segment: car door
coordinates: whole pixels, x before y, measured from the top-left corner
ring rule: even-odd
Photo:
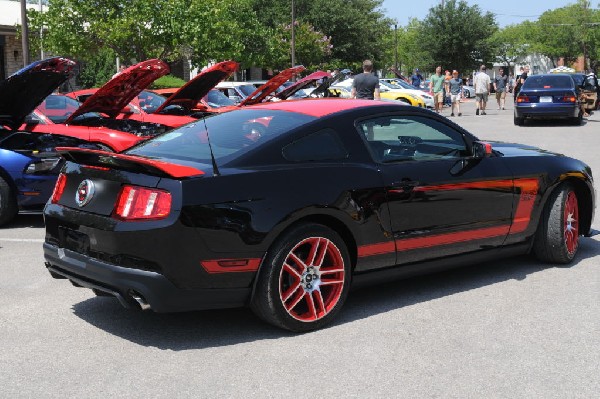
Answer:
[[[478,250],[501,245],[510,229],[514,199],[512,174],[499,156],[481,157],[476,158],[471,155],[471,146],[463,133],[441,119],[407,112],[373,118],[360,121],[357,126],[367,142],[375,161],[379,163],[387,193],[393,234],[396,244],[397,264],[409,263]]]

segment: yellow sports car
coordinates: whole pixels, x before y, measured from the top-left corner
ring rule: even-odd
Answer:
[[[400,101],[406,103],[410,105],[424,108],[426,107],[423,99],[419,98],[418,96],[407,93],[392,91],[388,90],[382,86],[380,89],[380,96],[382,100],[389,100]],[[351,92],[351,88],[347,86],[331,86],[329,89],[330,96],[333,97],[346,98],[350,98]]]

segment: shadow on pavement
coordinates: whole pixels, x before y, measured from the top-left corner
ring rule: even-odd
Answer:
[[[73,305],[73,311],[76,316],[108,333],[140,345],[178,351],[226,346],[252,341],[293,337],[297,335],[271,326],[260,320],[247,308],[164,314],[123,309],[115,298],[95,297]],[[524,281],[528,275],[542,271],[549,267],[528,256],[522,256],[463,268],[359,289],[351,292],[344,307],[333,324],[334,327],[390,311],[510,280]],[[600,242],[590,238],[582,238],[576,261],[565,267],[574,268],[584,259],[600,255]]]
[[[5,225],[0,226],[0,229],[22,228],[26,228],[30,227],[35,228],[44,228],[44,222],[43,217],[41,213],[27,213],[25,214],[19,214],[12,222]]]

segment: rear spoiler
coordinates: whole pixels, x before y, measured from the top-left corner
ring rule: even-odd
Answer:
[[[112,168],[147,174],[162,177],[183,178],[203,175],[204,172],[193,167],[155,160],[138,156],[121,154],[98,150],[86,149],[71,147],[57,147],[56,150],[68,161],[84,165]]]

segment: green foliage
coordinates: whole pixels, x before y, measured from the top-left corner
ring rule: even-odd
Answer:
[[[495,60],[487,39],[497,30],[497,25],[493,15],[489,12],[483,13],[478,5],[470,6],[463,0],[448,0],[443,8],[441,4],[431,8],[425,19],[418,26],[418,41],[431,55],[434,62],[428,66],[432,69],[437,65],[441,65],[443,69],[456,69],[464,73],[476,68],[479,64],[484,63],[488,64]]]
[[[598,49],[600,45],[600,27],[591,23],[600,21],[600,10],[590,8],[590,2],[586,0],[579,0],[574,4],[552,10],[547,11],[541,15],[536,24],[535,34],[532,41],[532,49],[552,59],[556,65],[559,58],[563,57],[567,63],[573,62],[580,56],[585,54],[592,58],[592,63],[597,65],[598,55]]]
[[[310,70],[320,68],[323,61],[331,52],[331,46],[330,42],[331,38],[316,30],[309,23],[296,21],[295,30],[295,59],[297,65],[303,65]],[[276,28],[271,36],[271,48],[273,49],[272,60],[267,66],[276,69],[283,69],[291,66],[291,24],[282,24]]]
[[[109,49],[105,49],[100,51],[96,57],[92,57],[87,61],[80,63],[80,72],[78,76],[78,83],[84,88],[100,87],[113,77],[112,76],[116,73],[116,57],[113,51]]]
[[[527,56],[532,50],[532,46],[530,43],[534,42],[535,33],[537,28],[534,23],[527,21],[519,24],[509,25],[497,31],[488,39],[488,43],[493,52],[496,56],[496,61],[500,62],[505,65],[512,66],[518,58]]]
[[[171,75],[165,75],[158,79],[153,82],[150,88],[156,89],[171,88],[175,88],[182,87],[186,82],[186,81],[175,76]]]

